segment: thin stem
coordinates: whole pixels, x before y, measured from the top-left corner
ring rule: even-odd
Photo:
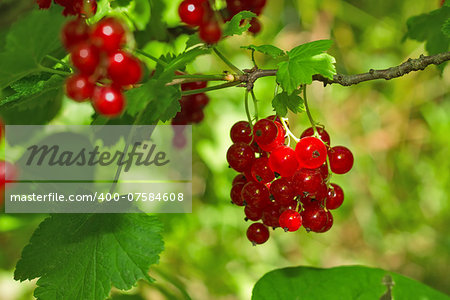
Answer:
[[[298,138],[292,133],[287,125],[286,120],[288,120],[288,118],[281,118],[280,116],[280,119],[284,128],[285,128],[286,132],[290,138],[291,138],[297,142],[299,141],[299,138]]]
[[[195,94],[202,93],[215,90],[222,89],[238,85],[241,83],[237,81],[238,82],[229,82],[222,84],[210,87],[208,87],[200,89],[184,91],[180,94],[182,94],[182,96],[191,95]]]
[[[176,75],[172,78],[177,79],[181,78],[192,79],[190,78],[195,79],[201,80],[204,79],[204,81],[211,80],[218,80],[218,81],[222,80],[226,80],[224,75],[223,74],[213,75],[192,74],[185,74],[183,75]]]
[[[306,90],[307,88],[305,85],[303,88],[303,95],[306,112],[312,127],[314,131],[314,135],[317,136],[318,136],[318,132],[316,126],[316,125],[313,119],[308,105],[307,98],[307,94]]]
[[[44,57],[50,60],[60,64],[64,66],[65,66],[71,70],[72,70],[72,67],[68,64],[65,62],[50,55],[47,55]]]
[[[59,75],[64,76],[68,76],[72,74],[71,72],[68,72],[54,69],[46,67],[39,65],[39,70],[45,72]]]
[[[243,71],[238,68],[230,61],[215,47],[212,48],[212,49],[221,60],[236,73],[242,75],[243,73]]]
[[[252,88],[251,93],[251,94],[253,102],[255,113],[254,111],[255,116],[255,120],[258,121],[258,108],[257,99],[253,90]]]
[[[249,93],[247,89],[245,92],[245,99],[244,103],[245,105],[245,109],[247,117],[251,130],[253,131],[253,127],[251,115],[249,109],[248,99],[248,95]]]
[[[254,65],[254,67],[258,68],[255,58],[255,57],[254,53],[255,55],[255,51],[256,50],[252,49],[251,56],[252,61]]]
[[[165,62],[152,55],[145,52],[139,49],[135,49],[135,52],[150,59],[163,66],[164,67],[166,67],[168,64]]]

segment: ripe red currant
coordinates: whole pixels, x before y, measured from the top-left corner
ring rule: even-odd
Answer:
[[[267,228],[267,227],[260,223],[252,223],[247,230],[247,237],[250,242],[252,242],[253,245],[266,243],[265,242],[269,239],[270,234],[268,229]]]
[[[268,144],[262,145],[260,145],[261,149],[267,152],[270,152],[275,150],[279,148],[284,145],[285,139],[285,131],[282,125],[278,122],[274,122],[277,128],[277,136],[275,140]]]
[[[319,137],[322,141],[324,143],[329,146],[331,145],[330,142],[330,137],[327,131],[322,127],[316,126],[317,132],[318,130]],[[309,127],[302,133],[301,138],[314,136],[314,131],[312,127]]]
[[[287,146],[281,146],[281,147],[273,151],[270,156],[269,159],[270,168],[275,172],[279,174],[284,177],[290,177],[294,175],[298,168],[299,164],[297,159],[296,152],[291,148]]]
[[[220,41],[220,40],[222,36],[222,32],[218,22],[216,21],[211,21],[199,27],[199,36],[202,40],[208,44],[215,44]]]
[[[243,184],[247,183],[247,179],[244,174],[240,174],[236,175],[234,179],[233,178],[232,186],[234,186],[236,184],[243,183]]]
[[[65,83],[66,93],[68,97],[76,101],[80,102],[85,101],[92,97],[95,88],[95,84],[90,80],[88,76],[80,74],[76,74],[67,78]]]
[[[93,106],[98,113],[105,116],[110,117],[115,117],[119,116],[122,112],[125,106],[125,100],[120,90],[114,87],[108,86],[101,87],[96,87],[94,91],[92,102]]]
[[[125,36],[125,30],[121,22],[114,18],[110,17],[106,17],[98,22],[95,26],[91,35],[91,39],[96,46],[101,50],[109,53],[120,49],[122,45],[126,43]]]
[[[325,226],[318,232],[323,233],[329,231],[333,225],[333,217],[330,211],[326,211],[327,216]]]
[[[100,54],[98,50],[95,46],[88,42],[82,42],[74,46],[71,52],[71,60],[73,65],[83,74],[89,75],[93,74],[96,70],[99,64],[100,60]]]
[[[239,121],[233,125],[230,131],[230,135],[231,139],[234,143],[241,142],[248,144],[252,141],[252,137],[250,125],[247,121]]]
[[[347,148],[343,146],[336,146],[332,148],[328,151],[329,158],[331,171],[336,174],[344,174],[351,170],[352,166],[353,166],[354,160],[352,152]]]
[[[190,110],[200,110],[204,108],[209,102],[209,97],[204,93],[200,93],[198,94],[191,95],[189,96],[188,105],[190,106]]]
[[[253,18],[250,22],[250,26],[248,30],[250,32],[254,34],[260,33],[262,26],[260,22],[257,18]]]
[[[280,227],[279,220],[281,213],[280,211],[281,207],[274,203],[272,203],[263,208],[262,213],[262,220],[264,225],[275,228]]]
[[[246,216],[246,219],[253,221],[257,221],[261,219],[262,217],[262,209],[258,207],[253,207],[248,205],[244,207],[244,212]]]
[[[276,203],[282,205],[286,204],[290,204],[296,195],[295,187],[292,184],[289,180],[283,177],[281,177],[271,183],[270,190],[271,195],[273,196]]]
[[[178,8],[178,11],[181,21],[191,26],[199,26],[203,24],[206,20],[206,16],[210,14],[207,11],[209,7],[207,5],[208,0],[185,0],[181,2]]]
[[[278,135],[278,128],[275,123],[274,121],[271,121],[267,119],[262,119],[258,121],[254,125],[253,129],[253,133],[255,140],[259,146],[263,145],[267,145],[275,141]]]
[[[254,152],[251,147],[247,144],[243,143],[236,143],[231,145],[227,152],[227,160],[231,168],[239,172],[243,172],[250,167],[254,159]]]
[[[339,185],[332,183],[328,189],[328,194],[326,200],[326,208],[329,209],[335,209],[339,208],[342,204],[344,200],[344,194],[342,189]]]
[[[269,191],[267,187],[264,184],[252,181],[246,183],[243,188],[241,194],[244,201],[246,205],[251,205],[249,206],[263,208],[270,204]]]
[[[270,181],[274,180],[275,176],[269,165],[269,159],[266,157],[262,157],[255,159],[252,165],[251,170],[252,177],[258,182],[265,183],[272,182]]]
[[[326,185],[323,178],[320,173],[317,169],[301,169],[295,173],[292,179],[292,182],[296,188],[297,194],[306,197],[311,197],[315,198],[319,191],[322,196],[326,197],[327,190]]]
[[[314,137],[305,137],[300,139],[296,146],[295,150],[300,166],[306,168],[310,169],[314,169],[320,167],[326,161],[327,151],[326,147],[323,142],[319,139]]]
[[[245,184],[243,183],[241,183],[233,185],[230,194],[231,202],[239,206],[243,206],[244,205],[244,201],[241,194],[243,188]]]
[[[302,218],[300,214],[297,211],[293,210],[286,210],[280,215],[279,219],[279,223],[280,227],[287,231],[293,232],[298,230],[302,224]]]
[[[84,19],[79,18],[72,20],[68,21],[64,26],[61,31],[61,37],[62,43],[66,49],[70,51],[70,49],[81,42],[87,41],[89,37],[89,28]]]
[[[135,57],[130,54],[123,51],[116,51],[109,56],[107,69],[108,75],[115,85],[120,86],[130,85],[135,84],[139,82],[142,76],[142,69],[140,61]]]
[[[314,232],[322,232],[326,227],[329,218],[328,214],[322,207],[318,206],[310,206],[305,208],[306,209],[301,212],[302,222],[303,220],[303,226],[307,229]]]

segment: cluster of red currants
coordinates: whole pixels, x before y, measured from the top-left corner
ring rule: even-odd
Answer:
[[[294,150],[285,144],[286,130],[279,118],[274,115],[256,122],[252,129],[247,121],[236,122],[231,129],[230,135],[234,144],[228,149],[227,160],[231,168],[241,173],[234,178],[230,194],[232,203],[245,207],[246,220],[258,221],[262,219],[262,223],[254,223],[247,229],[247,237],[254,245],[266,242],[269,237],[268,227],[280,227],[287,231],[296,231],[303,225],[307,231],[320,232],[327,232],[333,224],[333,217],[330,211],[341,206],[344,199],[343,190],[337,185],[330,182],[331,172],[337,174],[347,173],[353,167],[353,156],[350,150],[342,146],[330,147],[330,137],[323,127],[309,128],[304,131]]]
[[[204,114],[203,110],[210,101],[209,97],[204,93],[198,93],[191,95],[183,96],[180,100],[181,110],[172,120],[172,125],[180,125],[197,124],[201,122],[204,118]],[[178,148],[183,148],[186,144],[186,139],[183,132],[183,127],[174,126],[174,132],[173,145]],[[184,91],[201,89],[207,86],[207,81],[197,81],[193,82],[181,84],[181,90]]]
[[[70,54],[71,62],[78,72],[66,79],[66,93],[69,98],[79,102],[91,99],[93,107],[100,114],[109,117],[115,117],[121,114],[125,106],[125,99],[122,91],[139,82],[142,76],[142,69],[141,62],[131,54],[121,49],[126,44],[126,30],[120,21],[111,17],[106,17],[90,28],[82,18],[75,19],[66,23],[62,30],[62,42]]]
[[[91,17],[96,13],[97,9],[97,4],[96,0],[54,0],[55,4],[57,4],[64,7],[63,14],[64,16],[73,15]],[[40,9],[47,9],[51,6],[52,0],[36,0],[37,4],[39,5]]]
[[[221,15],[225,21],[229,21],[232,17],[241,11],[245,10],[254,12],[255,14],[260,15],[266,3],[266,0],[226,0],[227,7],[224,11],[216,12],[213,11],[208,0],[183,0],[179,6],[178,11],[181,20],[188,25],[194,27],[199,26],[199,37],[205,42],[209,44],[215,44],[222,38],[222,31],[219,22],[216,17],[217,15]],[[250,21],[250,25],[249,32],[256,34],[261,30],[261,24],[256,17]]]

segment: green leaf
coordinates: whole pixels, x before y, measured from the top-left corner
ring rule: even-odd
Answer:
[[[443,23],[442,29],[442,33],[448,38],[450,38],[450,17],[449,20],[448,18],[444,24]]]
[[[450,7],[450,0],[447,0],[445,1],[443,6]]]
[[[148,274],[150,265],[158,262],[160,253],[164,248],[161,234],[161,224],[157,218],[144,214],[55,214],[43,221],[33,235],[28,245],[24,248],[21,259],[17,264],[15,272],[15,280],[30,280],[40,277],[34,295],[39,300],[69,299],[71,300],[104,299],[108,296],[112,286],[124,290],[130,289],[140,278],[152,281]]]
[[[4,88],[13,82],[32,73],[39,72],[39,66],[46,55],[56,50],[61,47],[60,38],[60,29],[65,20],[57,6],[53,4],[54,8],[47,10],[41,10],[33,9],[31,13],[18,20],[10,29],[7,35],[5,48],[0,54],[0,89]]]
[[[223,32],[223,36],[227,36],[240,35],[245,32],[247,31],[250,26],[249,22],[247,22],[243,25],[241,27],[241,20],[246,19],[250,20],[256,16],[257,15],[252,12],[248,11],[242,11],[237,14],[228,22],[224,25],[226,26]]]
[[[291,94],[290,95],[285,92],[276,95],[273,100],[272,102],[272,106],[278,115],[284,117],[287,113],[287,109],[291,110],[294,113],[298,113],[304,111],[305,111],[304,103],[302,98],[295,92]]]
[[[247,46],[242,46],[241,48],[247,49],[260,52],[264,54],[268,55],[275,59],[281,56],[284,56],[285,54],[286,53],[282,50],[272,45],[262,45],[260,46],[251,45]]]
[[[151,13],[150,18],[145,27],[134,33],[138,48],[143,48],[148,42],[153,40],[164,41],[171,41],[174,39],[169,34],[165,21],[164,12],[166,8],[166,3],[162,0],[153,0],[149,1]]]
[[[406,37],[412,39],[422,42],[425,42],[425,48],[430,55],[448,51],[450,44],[450,38],[444,34],[442,28],[444,24],[450,17],[450,8],[447,0],[446,5],[438,9],[430,12],[430,13],[412,17],[407,20],[407,24],[408,32],[406,33]]]
[[[264,275],[255,285],[253,291],[252,300],[318,299],[337,300],[345,299],[346,300],[375,300],[382,299],[386,300],[399,299],[444,300],[450,299],[449,297],[421,283],[396,273],[390,272],[380,269],[361,266],[343,266],[327,269],[323,269],[308,267],[296,267],[280,269],[272,271]]]
[[[332,79],[334,74],[336,74],[335,66],[334,65],[335,61],[334,57],[324,52],[331,48],[332,40],[320,40],[301,45],[288,52],[288,60],[278,64],[277,81],[288,94],[292,94],[301,84],[312,84],[312,76],[316,74],[320,74],[327,78]]]

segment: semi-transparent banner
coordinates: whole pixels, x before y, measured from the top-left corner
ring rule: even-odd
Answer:
[[[12,171],[6,167],[5,213],[187,213],[191,213],[192,167],[192,159],[191,126],[172,126],[168,125],[146,126],[101,125],[89,126],[73,125],[69,126],[61,125],[34,126],[8,125],[5,131],[5,160],[15,166]]]

